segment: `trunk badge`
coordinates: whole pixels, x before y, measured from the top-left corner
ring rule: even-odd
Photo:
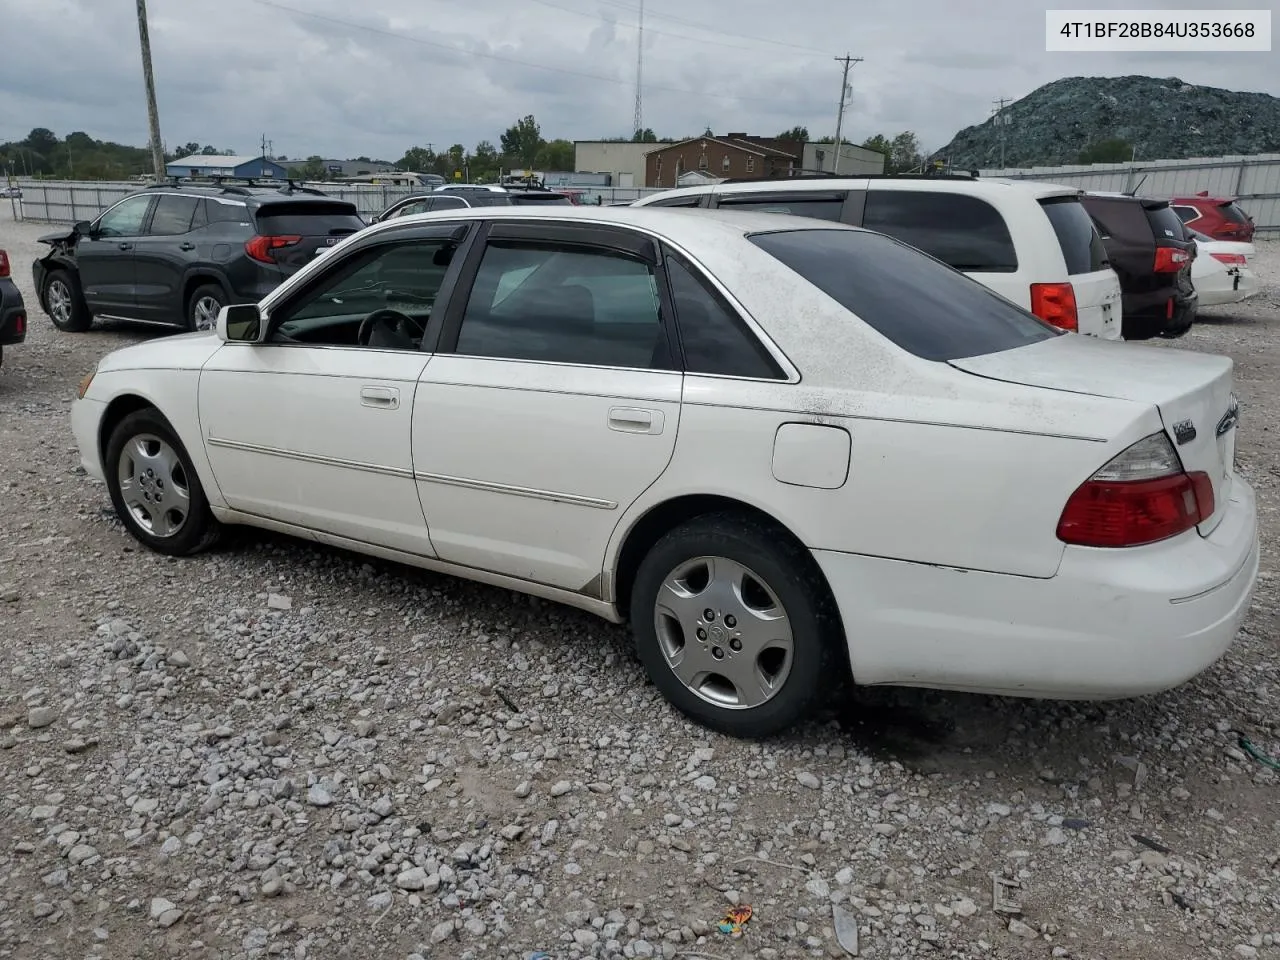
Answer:
[[[1172,428],[1176,441],[1180,446],[1195,439],[1197,432],[1193,422],[1189,419],[1175,422]]]
[[[333,237],[325,238],[324,242],[326,246],[331,246],[337,244],[337,238]]]
[[[1239,418],[1239,412],[1238,403],[1233,395],[1226,412],[1218,423],[1216,430],[1216,435],[1220,437],[1237,425]]]

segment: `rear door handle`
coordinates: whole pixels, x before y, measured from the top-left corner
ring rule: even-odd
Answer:
[[[383,387],[366,386],[361,388],[360,395],[362,405],[376,408],[395,409],[399,408],[399,393],[398,389]]]
[[[179,249],[183,251],[190,251],[195,249],[195,245],[190,242],[184,242],[180,244]]]
[[[120,242],[118,245],[118,249],[124,251],[132,249],[132,244],[124,242]]]
[[[623,407],[613,407],[609,409],[608,422],[609,428],[616,431],[646,434],[660,434],[664,426],[664,416],[662,412],[643,408]]]

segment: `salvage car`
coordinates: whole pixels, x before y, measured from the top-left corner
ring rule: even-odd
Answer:
[[[1254,492],[1235,467],[1237,406],[1230,358],[1070,336],[931,257],[882,233],[782,214],[565,207],[479,208],[397,218],[368,228],[301,270],[259,303],[227,306],[215,332],[167,338],[110,352],[82,381],[70,417],[85,471],[103,481],[125,530],[155,552],[184,557],[212,544],[227,523],[255,526],[536,595],[630,624],[639,657],[658,689],[685,714],[714,729],[745,738],[773,734],[811,714],[836,679],[1040,697],[1113,698],[1165,690],[1203,671],[1229,647],[1248,608],[1259,566]]]
[[[25,305],[21,292],[11,278],[10,260],[5,250],[0,249],[0,363],[3,363],[4,347],[21,343],[26,339],[27,317]]]
[[[1228,305],[1238,303],[1257,295],[1262,288],[1252,267],[1256,247],[1251,243],[1220,241],[1193,230],[1188,230],[1197,247],[1197,255],[1192,265],[1191,277],[1202,306]]]
[[[293,183],[281,186],[223,180],[209,183],[157,183],[111,205],[96,218],[38,238],[51,251],[33,262],[33,281],[43,309],[57,328],[71,333],[89,330],[95,318],[132,321],[195,330],[211,330],[222,305],[262,298],[322,249],[365,227],[354,204]]]

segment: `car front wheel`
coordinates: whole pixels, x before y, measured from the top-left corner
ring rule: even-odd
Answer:
[[[215,543],[220,532],[220,525],[213,515],[189,456],[166,420],[158,411],[148,408],[129,414],[113,430],[106,447],[105,472],[111,498],[118,517],[133,536],[154,551],[173,556],[192,555]]]
[[[49,275],[45,284],[43,300],[46,311],[55,326],[65,332],[83,332],[89,329],[92,324],[92,316],[84,300],[78,280],[73,274],[65,270],[54,270]]]
[[[630,616],[638,654],[653,682],[670,702],[701,725],[735,737],[756,738],[777,734],[807,717],[826,696],[842,634],[826,586],[809,552],[778,530],[747,515],[726,513],[701,517],[664,535],[641,562],[633,587]]]

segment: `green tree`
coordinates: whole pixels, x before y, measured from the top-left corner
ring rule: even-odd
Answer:
[[[920,167],[924,160],[916,135],[909,131],[904,131],[890,139],[881,134],[877,134],[863,141],[862,147],[882,154],[886,157],[885,173],[904,173]]]
[[[645,129],[635,131],[630,142],[658,142],[658,138],[651,128],[643,128]]]
[[[538,169],[544,171],[571,171],[574,166],[574,147],[572,142],[564,139],[557,139],[545,143],[538,153],[534,166]]]
[[[1077,156],[1076,163],[1084,165],[1099,163],[1114,163],[1127,162],[1134,158],[1134,150],[1132,144],[1121,138],[1109,138],[1097,142],[1090,145]]]
[[[476,144],[471,157],[471,169],[472,179],[476,181],[485,181],[498,179],[502,167],[501,156],[493,143],[487,140],[483,140]]]
[[[500,137],[500,141],[504,155],[514,164],[518,164],[525,169],[532,169],[536,164],[539,152],[544,144],[540,127],[533,115],[527,115],[505,131]]]
[[[395,165],[402,170],[416,172],[426,172],[432,169],[436,157],[432,150],[419,146],[415,146],[408,149],[403,156]]]
[[[35,128],[30,131],[24,143],[26,147],[46,157],[52,154],[59,145],[58,137],[51,131],[46,128]]]
[[[797,126],[778,134],[777,139],[796,141],[809,142],[810,138],[807,127],[801,126]]]

